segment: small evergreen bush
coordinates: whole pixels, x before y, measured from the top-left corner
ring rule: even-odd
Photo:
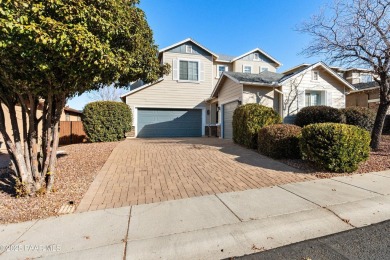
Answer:
[[[357,169],[359,163],[368,159],[370,150],[370,136],[369,132],[356,126],[334,123],[321,123],[305,126],[302,130],[302,135],[300,142],[301,151],[303,159],[308,160],[327,170],[335,172],[351,172]]]
[[[370,132],[372,131],[374,125],[376,114],[374,111],[368,108],[364,107],[350,107],[340,110],[344,113],[346,124],[353,125],[360,127]]]
[[[233,119],[233,138],[234,142],[245,146],[252,149],[257,149],[258,130],[265,126],[273,124],[281,123],[282,121],[281,117],[272,108],[257,104],[246,104],[236,108],[234,112]]]
[[[258,151],[263,154],[270,157],[277,159],[284,158],[300,158],[300,152],[299,141],[301,133],[301,127],[295,125],[287,124],[277,124],[273,125],[267,126],[259,130],[258,135]]]
[[[343,112],[338,109],[332,107],[326,106],[308,106],[310,107],[305,107],[300,110],[297,114],[295,121],[295,124],[301,127],[303,127],[310,124],[319,123],[333,122],[334,123],[342,123],[346,122],[344,117]]]
[[[86,105],[83,112],[83,123],[84,129],[88,138],[92,142],[108,142],[121,140],[125,138],[125,133],[131,130],[132,124],[132,115],[131,110],[127,104],[121,102],[107,101],[96,101],[98,102],[93,102]]]

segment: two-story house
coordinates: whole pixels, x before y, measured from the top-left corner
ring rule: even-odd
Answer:
[[[345,106],[345,94],[355,88],[337,73],[321,62],[309,66],[297,67],[283,73],[276,73],[277,69],[282,65],[279,61],[261,49],[257,48],[236,57],[215,53],[193,40],[189,38],[160,50],[159,57],[161,63],[168,63],[173,66],[169,75],[165,75],[157,81],[147,85],[137,82],[131,86],[131,91],[120,97],[132,108],[135,137],[185,137],[200,136],[218,133],[221,138],[232,138],[232,116],[237,105],[249,103],[259,103],[273,108],[283,117],[285,122],[292,122],[295,114],[303,107],[307,106],[324,104],[340,108]]]

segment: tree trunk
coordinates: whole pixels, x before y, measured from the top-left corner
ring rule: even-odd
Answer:
[[[377,113],[374,125],[371,136],[371,141],[370,145],[373,150],[377,150],[379,147],[383,127],[387,112],[389,108],[390,104],[390,102],[380,102]]]

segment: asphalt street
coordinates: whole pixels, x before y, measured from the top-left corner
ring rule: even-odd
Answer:
[[[381,260],[390,259],[390,221],[386,221],[380,223],[335,234],[315,239],[305,241],[281,247],[266,251],[238,257],[234,257],[233,259],[251,260],[264,259],[270,260],[275,259],[323,260],[321,259],[343,260],[348,259],[355,260],[359,259]]]

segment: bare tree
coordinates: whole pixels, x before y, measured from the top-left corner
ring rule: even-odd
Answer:
[[[380,102],[374,126],[371,137],[371,147],[378,150],[386,114],[390,105],[390,0],[339,0],[330,5],[325,9],[329,12],[322,11],[298,27],[298,31],[311,35],[313,39],[303,53],[309,56],[319,55],[320,54],[325,55],[331,63],[337,63],[341,65],[360,66],[368,68],[377,76],[373,79],[378,83],[380,90]]]
[[[120,96],[125,92],[121,89],[119,89],[112,85],[108,86],[105,86],[98,90],[93,91],[89,92],[88,96],[89,98],[90,99],[94,101],[118,101],[120,100]]]

